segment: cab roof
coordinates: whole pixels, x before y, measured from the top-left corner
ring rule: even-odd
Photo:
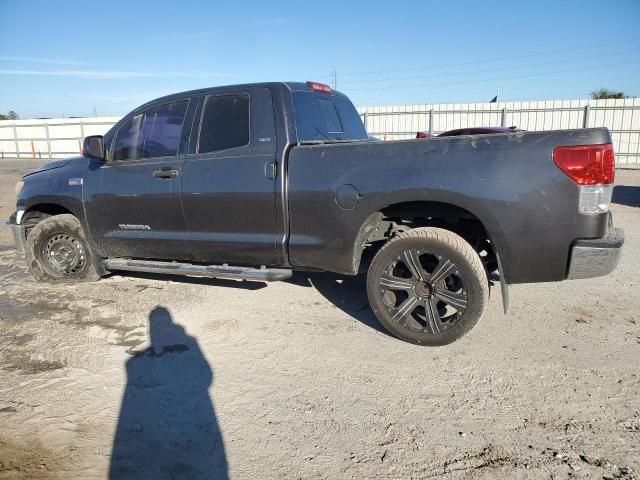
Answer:
[[[152,104],[176,100],[189,96],[200,95],[205,95],[213,93],[246,89],[260,87],[272,89],[285,88],[291,92],[298,91],[311,91],[307,82],[260,82],[256,83],[251,83],[228,85],[224,85],[213,87],[209,87],[174,93],[154,99],[132,110],[137,111],[146,107]],[[332,95],[347,98],[345,95],[338,91],[332,89],[330,93]]]

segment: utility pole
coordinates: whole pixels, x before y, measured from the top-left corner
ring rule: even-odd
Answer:
[[[335,67],[334,66],[331,75],[332,89],[335,90],[337,89],[337,71]]]

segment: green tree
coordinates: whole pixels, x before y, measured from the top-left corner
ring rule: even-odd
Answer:
[[[591,98],[595,100],[604,99],[620,99],[629,98],[621,91],[618,92],[602,88],[591,92]]]
[[[15,111],[11,110],[6,114],[0,114],[0,120],[15,120],[20,119],[20,117]]]

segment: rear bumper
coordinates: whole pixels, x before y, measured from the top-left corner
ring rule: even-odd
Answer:
[[[606,275],[610,273],[615,269],[619,262],[624,241],[624,230],[617,228],[609,227],[607,235],[601,238],[586,240],[579,240],[575,242],[572,248],[567,279],[579,279],[596,277]]]
[[[13,213],[9,219],[8,226],[11,228],[15,245],[17,250],[22,253],[24,253],[26,240],[25,233],[25,229],[24,225],[16,224],[16,213]]]

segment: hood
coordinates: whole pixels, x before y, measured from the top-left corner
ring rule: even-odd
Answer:
[[[76,162],[80,160],[84,160],[84,157],[73,157],[71,158],[63,159],[51,161],[46,163],[27,173],[23,177],[23,178],[33,174],[45,171],[62,167],[72,162]]]

